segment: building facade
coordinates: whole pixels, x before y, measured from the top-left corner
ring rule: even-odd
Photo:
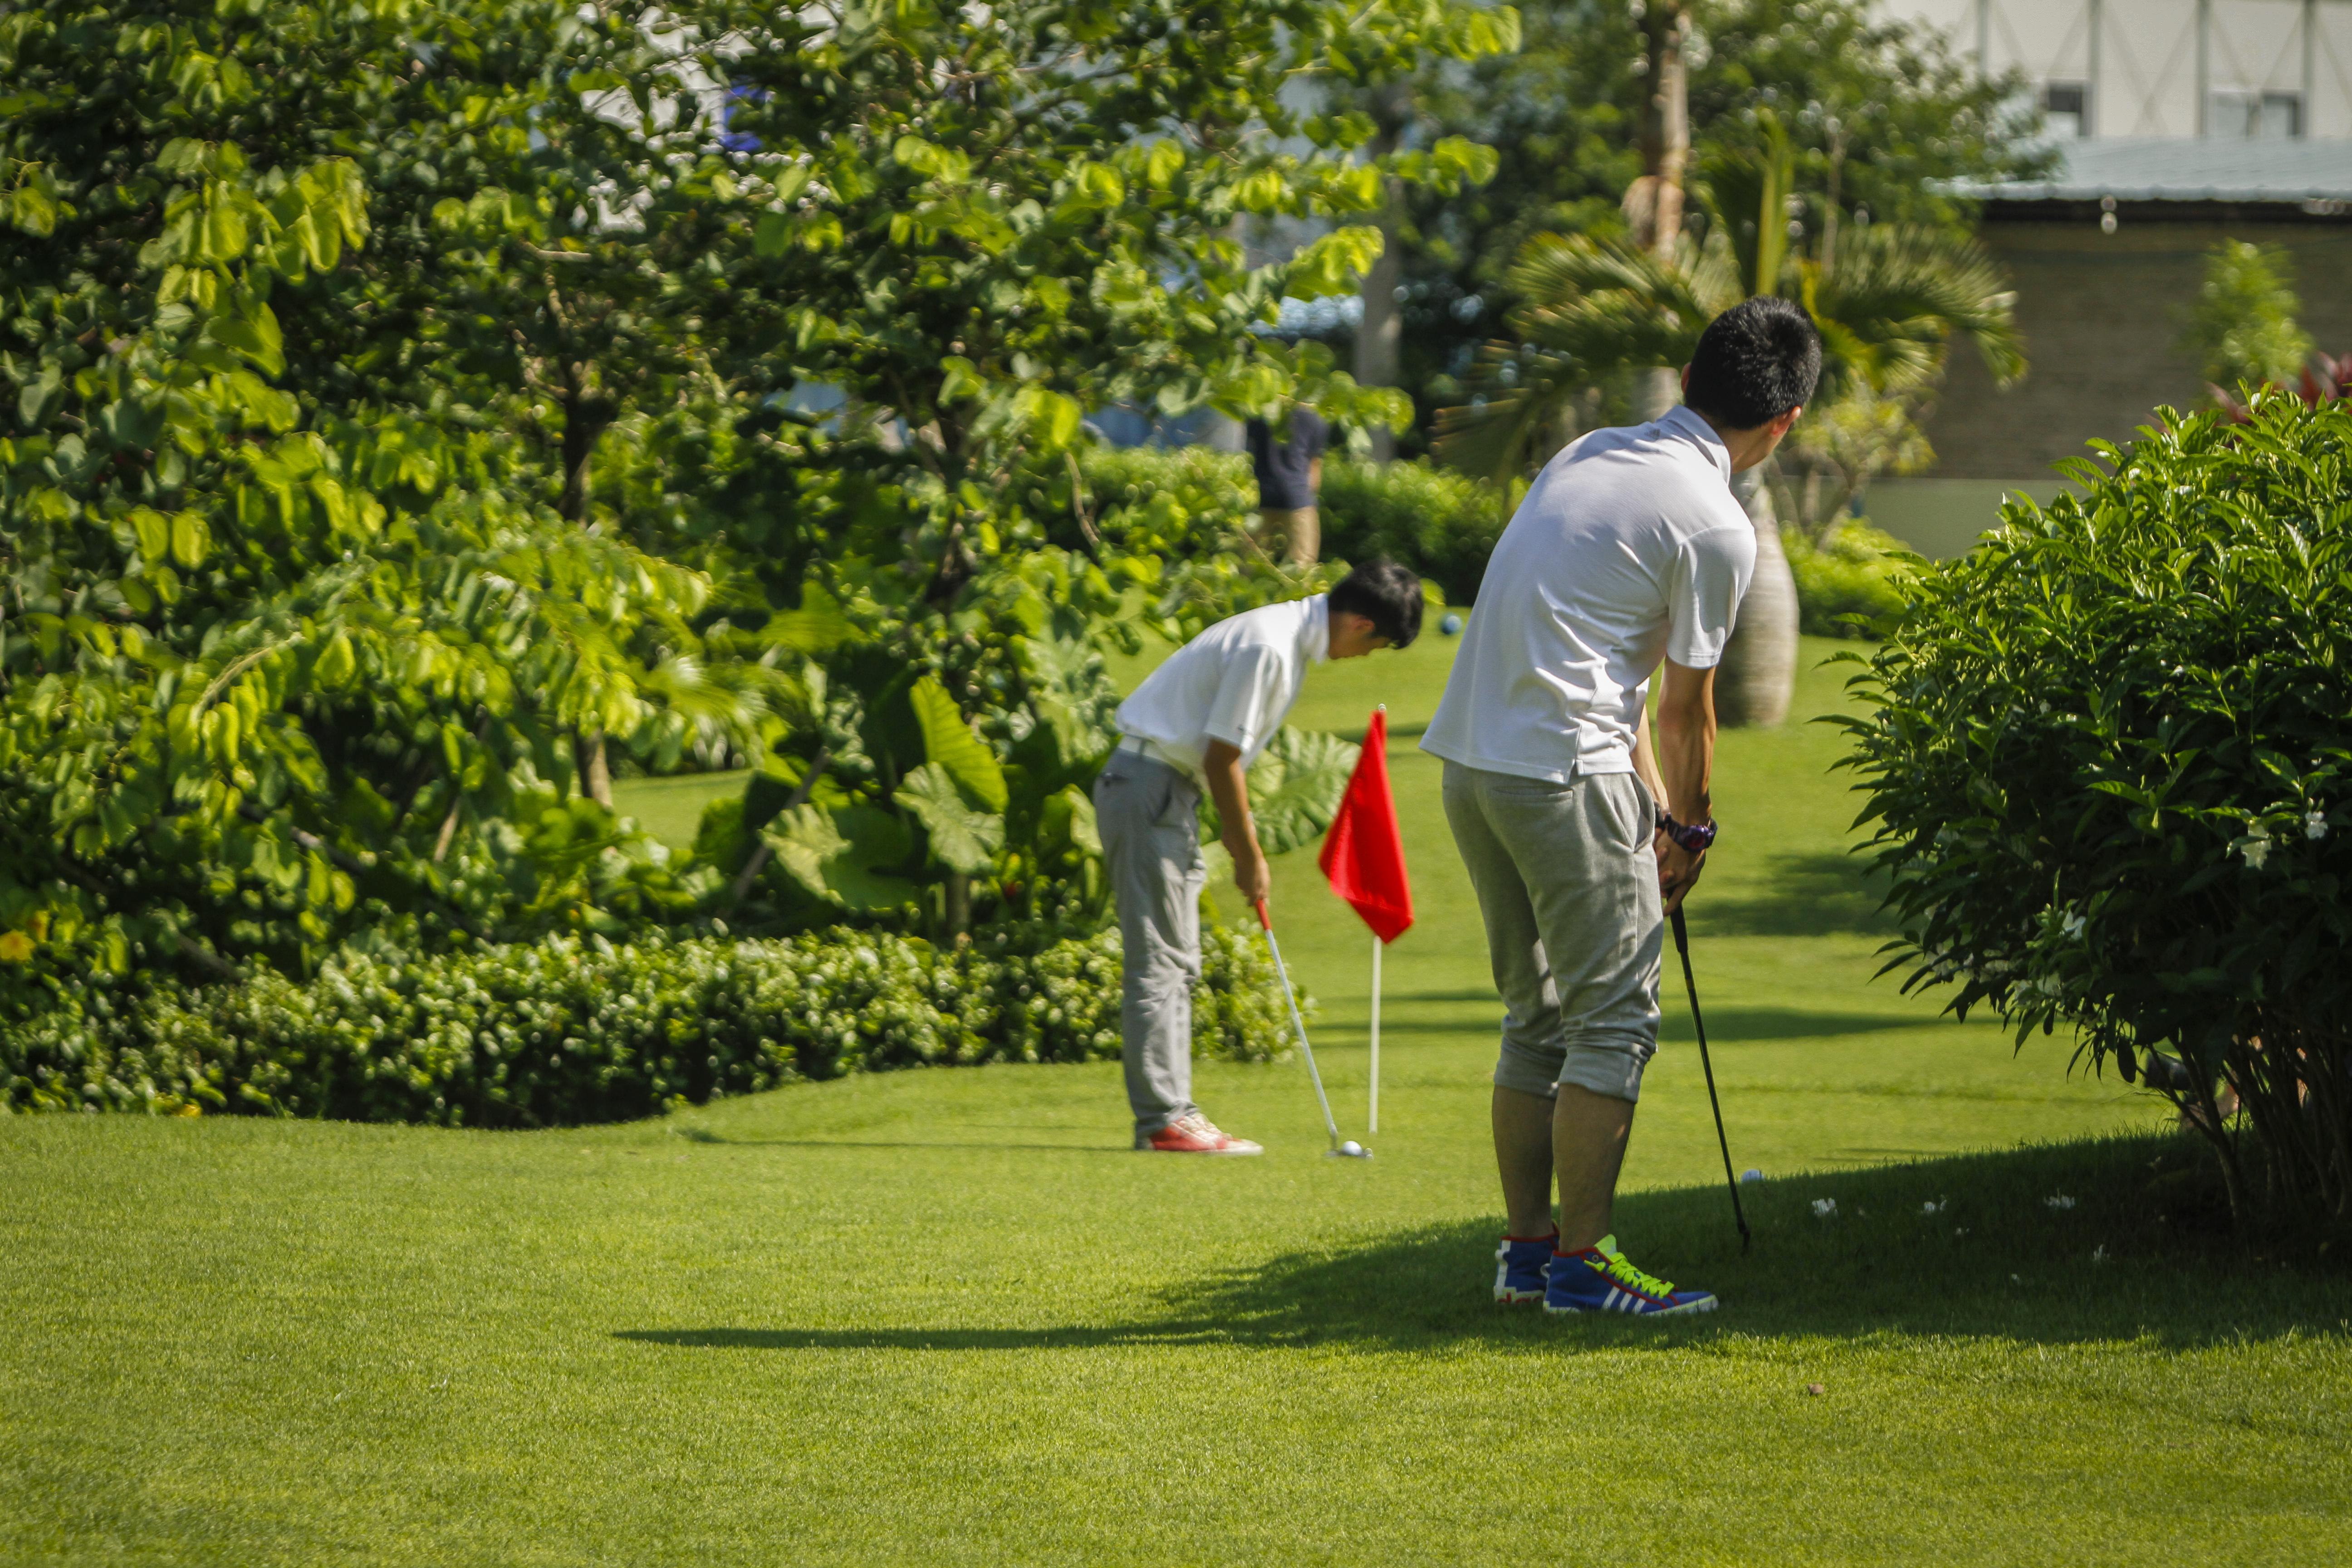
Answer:
[[[2194,361],[2179,347],[2183,312],[2197,292],[2209,255],[2225,238],[2273,245],[2288,256],[2303,303],[2302,323],[2326,353],[2352,353],[2352,2],[2323,0],[1891,0],[1892,11],[1947,29],[1959,52],[1996,74],[2021,72],[2042,109],[2062,165],[2048,181],[1971,189],[1983,205],[1982,238],[2012,277],[2031,368],[2021,384],[2000,390],[1968,350],[1960,350],[1926,426],[1939,460],[1928,477],[1880,482],[1869,494],[1873,519],[1928,554],[1954,552],[1994,520],[2002,492],[2018,489],[2045,500],[2061,487],[2051,468],[2095,437],[2125,442],[2163,405],[2195,408],[2209,397]]]

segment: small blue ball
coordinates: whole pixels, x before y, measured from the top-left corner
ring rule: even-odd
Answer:
[[[1449,612],[1443,618],[1440,624],[1440,629],[1443,635],[1449,637],[1458,635],[1462,627],[1462,620],[1459,615]]]

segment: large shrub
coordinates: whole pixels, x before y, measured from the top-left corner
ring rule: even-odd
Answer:
[[[428,958],[342,951],[305,983],[266,973],[242,984],[89,995],[86,1003],[0,1035],[0,1102],[16,1110],[229,1112],[496,1127],[574,1124],[646,1116],[674,1105],[862,1070],[1000,1061],[1076,1061],[1118,1056],[1119,937],[1115,930],[1020,953],[1003,932],[952,949],[875,931],[840,931],[779,941],[650,938],[624,945],[572,937]],[[1194,1049],[1204,1055],[1263,1060],[1285,1048],[1287,1019],[1264,952],[1237,928],[1203,929],[1203,977],[1195,994]]]
[[[1912,973],[1908,984],[1955,985],[1954,1009],[1990,1006],[2020,1030],[2074,1028],[2089,1057],[2182,1099],[2219,1142],[2237,1204],[2264,1192],[2352,1216],[2352,905],[2347,904],[2352,788],[2352,408],[2258,396],[2250,425],[2174,416],[2129,450],[2097,447],[2112,471],[2074,464],[2083,492],[2042,508],[2012,499],[1999,530],[1967,557],[1924,574],[1906,615],[1855,681],[1878,711],[1847,722]],[[2246,1110],[2242,1121],[2224,1117],[2226,1087]]]

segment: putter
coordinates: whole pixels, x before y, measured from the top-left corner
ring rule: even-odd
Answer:
[[[1748,1250],[1752,1238],[1744,1213],[1730,1158],[1689,954],[1685,923],[1679,905],[1670,917],[1673,934],[1685,978],[1706,1083],[1737,1226],[1742,1239],[1743,1254]]]
[[[1330,1144],[1326,1156],[1371,1159],[1371,1152],[1353,1141],[1341,1142],[1291,984],[1272,929],[1265,903],[1259,900],[1255,906],[1269,951],[1275,962],[1326,1125]]]

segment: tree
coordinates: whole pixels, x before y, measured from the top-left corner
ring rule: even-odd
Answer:
[[[1668,13],[1627,0],[1558,0],[1524,7],[1525,45],[1515,56],[1425,69],[1415,91],[1421,135],[1460,134],[1495,146],[1500,161],[1494,180],[1459,198],[1410,197],[1403,226],[1403,384],[1413,392],[1426,440],[1437,409],[1465,401],[1477,356],[1517,303],[1510,271],[1526,241],[1538,232],[1639,239],[1640,203],[1622,200],[1645,174],[1642,125],[1654,100],[1651,31]],[[1801,252],[1831,261],[1842,234],[1863,223],[1966,226],[1966,205],[1942,194],[1948,181],[2019,177],[2041,168],[2052,155],[2031,142],[2013,82],[1979,80],[1933,30],[1881,16],[1856,0],[1696,0],[1684,53],[1692,173],[1754,142],[1757,111],[1777,115],[1790,139]],[[1636,412],[1631,379],[1598,388],[1583,419],[1622,420]]]
[[[2292,262],[2284,251],[2275,247],[2224,239],[2210,252],[2196,299],[2183,314],[2179,348],[2196,360],[2200,376],[2223,397],[2243,384],[2285,383],[2299,374],[2314,349],[2313,340],[2296,322],[2302,306],[2292,283]]]
[[[1246,269],[1226,235],[1237,212],[1364,213],[1385,178],[1457,185],[1484,162],[1457,141],[1361,167],[1362,118],[1294,110],[1283,89],[1310,69],[1352,79],[1404,73],[1428,49],[1471,57],[1508,44],[1510,16],[1409,1],[1351,12],[1297,0],[1190,13],[1057,3],[958,14],[402,0],[356,9],[60,0],[0,16],[0,76],[7,84],[0,330],[17,431],[0,447],[0,533],[17,587],[0,628],[0,913],[17,999],[89,966],[301,964],[364,925],[514,936],[555,921],[598,926],[724,902],[745,857],[677,877],[591,799],[603,736],[655,767],[698,748],[761,761],[735,828],[793,872],[801,921],[921,906],[955,931],[985,905],[1017,910],[1082,870],[1087,828],[1068,786],[1105,744],[1101,648],[1126,640],[1157,560],[1045,549],[1046,524],[1089,512],[1072,454],[1081,408],[1125,399],[1272,414],[1301,395],[1357,423],[1400,417],[1402,402],[1252,334],[1282,294],[1350,291],[1379,242],[1347,226],[1283,268]],[[830,417],[793,405],[814,386],[840,401]]]
[[[697,67],[727,96],[730,201],[711,205],[723,230],[709,287],[759,323],[760,354],[714,358],[721,403],[669,428],[708,502],[678,510],[671,549],[757,581],[769,603],[843,624],[825,654],[832,732],[796,735],[742,806],[740,847],[776,901],[842,899],[853,883],[818,867],[884,871],[899,884],[856,883],[868,903],[927,898],[937,929],[954,933],[994,909],[1047,910],[1077,894],[1050,875],[1086,812],[1080,785],[1109,739],[1101,653],[1135,637],[1123,607],[1158,584],[1160,563],[1103,544],[1076,459],[1083,410],[1124,403],[1277,417],[1294,398],[1355,426],[1402,423],[1410,407],[1397,393],[1357,385],[1318,343],[1288,348],[1260,336],[1280,300],[1351,293],[1381,248],[1376,226],[1347,221],[1382,210],[1388,182],[1457,188],[1492,166],[1484,151],[1456,139],[1363,163],[1375,127],[1360,111],[1299,108],[1287,84],[1309,73],[1331,82],[1331,103],[1406,73],[1427,52],[1475,58],[1514,41],[1514,14],[1429,5],[1227,4],[1212,16],[1145,5],[1118,13],[1055,0],[971,14],[785,12],[725,5],[697,14]],[[940,792],[917,691],[975,730],[1004,777],[1003,794],[959,774]],[[1232,234],[1235,219],[1279,214],[1334,226],[1286,263],[1251,269]],[[777,394],[798,388],[838,400],[830,416],[794,412]],[[1066,557],[1048,542],[1074,516],[1086,549]],[[833,793],[774,808],[821,772]],[[836,838],[853,847],[830,858],[803,851]],[[929,853],[952,837],[965,847],[950,859]]]

